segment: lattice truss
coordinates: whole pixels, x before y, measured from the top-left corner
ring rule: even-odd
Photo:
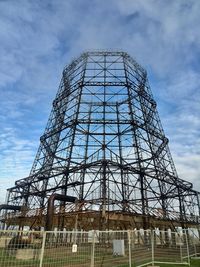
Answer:
[[[192,189],[192,184],[178,178],[168,145],[168,140],[165,135],[156,108],[156,103],[153,98],[147,79],[146,71],[133,60],[126,52],[86,52],[64,69],[62,78],[44,134],[40,137],[40,145],[32,168],[29,177],[16,181],[14,187],[8,190],[8,203],[17,204],[25,204],[31,209],[41,208],[45,210],[48,197],[53,193],[67,194],[78,198],[78,209],[84,211],[88,210],[111,211],[148,215],[169,219],[178,218],[184,221],[195,220],[199,213],[199,193]],[[77,209],[77,204],[66,204],[65,208],[67,212]]]

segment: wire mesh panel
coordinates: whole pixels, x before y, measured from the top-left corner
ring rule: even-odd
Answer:
[[[31,267],[35,267],[39,266],[40,261],[41,249],[42,240],[43,236],[42,232],[35,232],[31,231],[27,232],[17,231],[0,231],[0,266],[3,267],[12,267],[16,266]]]
[[[71,232],[65,232],[46,232],[46,238],[44,246],[44,250],[42,266],[47,267],[58,267],[56,266],[64,267],[68,266],[79,267],[86,267],[90,266],[91,262],[91,254],[92,240],[89,232],[79,232],[75,231]]]
[[[164,231],[154,231],[153,234],[153,238],[152,242],[153,242],[152,260],[153,262],[174,263],[179,263],[185,264],[189,263],[189,255],[187,234],[186,233],[182,231],[178,232]]]
[[[190,229],[185,233],[187,233],[188,247],[189,251],[189,255],[192,256],[196,256],[200,255],[200,247],[199,234],[197,230],[198,229]]]
[[[200,244],[199,237],[191,234],[191,231],[180,230],[176,232],[155,230],[141,230],[115,231],[99,231],[95,230],[86,232],[82,231],[57,231],[47,232],[25,231],[0,231],[0,267],[13,267],[17,266],[30,267],[120,267],[140,267],[154,264],[158,265],[167,264],[189,264],[190,256],[198,256]]]
[[[136,265],[133,266],[142,266],[145,264],[151,263],[152,259],[152,246],[151,239],[152,241],[151,232],[152,231],[146,230],[145,231],[141,229],[142,230],[138,230],[132,231],[130,232],[131,250],[130,249],[131,263]]]
[[[99,232],[95,231],[93,237],[94,260],[94,263],[90,266],[101,267],[112,267],[110,266],[120,267],[129,266],[129,251],[128,232],[126,231],[111,231]]]

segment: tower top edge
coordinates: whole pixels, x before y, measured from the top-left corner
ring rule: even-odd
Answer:
[[[131,56],[125,51],[119,49],[115,50],[109,49],[103,49],[99,50],[93,49],[95,50],[91,50],[83,51],[80,55],[80,56],[73,59],[72,59],[71,63],[66,65],[64,69],[64,72],[71,68],[73,66],[77,64],[86,58],[90,57],[91,56],[117,56],[122,57],[129,61],[134,67],[138,69],[145,75],[146,75],[146,70]]]

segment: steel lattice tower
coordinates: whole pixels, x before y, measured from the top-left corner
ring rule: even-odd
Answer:
[[[76,218],[79,228],[127,228],[139,224],[150,228],[156,221],[173,222],[182,225],[196,224],[199,216],[199,193],[192,189],[192,184],[179,178],[172,159],[168,145],[168,140],[165,135],[156,108],[156,103],[153,97],[148,83],[146,71],[125,52],[105,52],[86,52],[64,69],[62,78],[44,134],[40,137],[40,145],[32,168],[29,177],[16,181],[14,187],[8,190],[8,203],[16,205],[26,205],[25,216],[31,218],[38,215],[45,216],[48,197],[54,193],[65,195],[75,196],[79,200],[75,203],[57,203],[56,217],[63,217],[62,226],[74,228],[72,218]],[[56,218],[54,225],[59,224],[60,220]],[[34,224],[34,219],[33,221],[29,225]],[[29,215],[32,210],[33,215]],[[43,226],[45,222],[41,220]]]

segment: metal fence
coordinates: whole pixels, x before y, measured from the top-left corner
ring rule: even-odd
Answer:
[[[81,231],[61,231],[47,232],[25,231],[18,231],[0,230],[0,267],[13,267],[17,266],[30,267],[114,267],[138,267],[162,263],[181,264],[190,265],[190,257],[200,253],[200,241],[197,233],[189,231],[172,232],[170,231],[147,230],[111,231],[91,231],[87,232]]]

